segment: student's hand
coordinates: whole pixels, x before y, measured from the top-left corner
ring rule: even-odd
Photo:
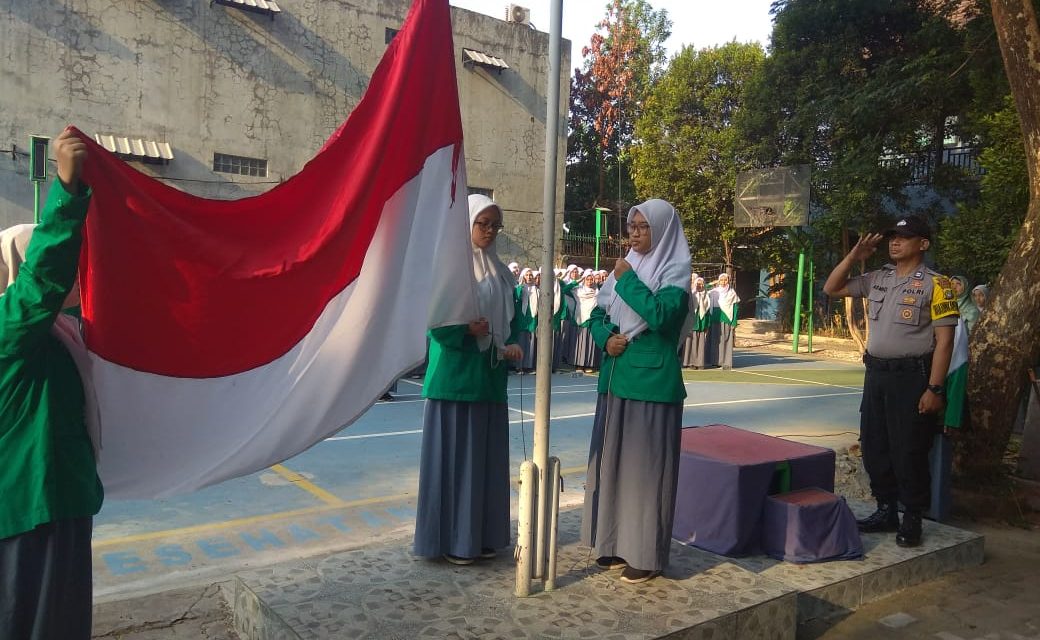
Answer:
[[[942,396],[934,393],[930,390],[926,390],[920,399],[918,409],[920,414],[930,414],[937,413],[943,410],[945,404]]]
[[[480,319],[468,323],[468,333],[476,337],[483,337],[489,335],[489,324],[486,318],[478,318]]]
[[[631,264],[623,258],[619,258],[615,263],[614,272],[615,278],[618,279],[626,272],[631,270]]]
[[[607,353],[613,357],[618,357],[624,352],[628,344],[627,336],[620,334],[615,334],[610,336],[607,341],[606,348]]]
[[[53,140],[53,147],[57,163],[57,175],[64,189],[71,194],[78,193],[82,168],[87,156],[87,145],[69,128],[67,128]]]
[[[504,347],[501,352],[503,359],[514,361],[520,361],[523,357],[523,352],[519,345],[511,344]]]
[[[879,244],[884,238],[882,234],[866,234],[860,238],[854,247],[850,250],[849,257],[856,262],[863,261],[871,257],[875,252]]]

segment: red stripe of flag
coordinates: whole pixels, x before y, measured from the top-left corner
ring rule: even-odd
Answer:
[[[137,370],[170,376],[199,378],[235,374],[267,363],[286,353],[306,335],[329,301],[357,278],[386,201],[420,171],[428,156],[437,150],[453,144],[457,160],[462,138],[448,0],[418,0],[374,73],[367,92],[349,118],[301,172],[264,194],[235,201],[209,200],[188,195],[140,173],[80,133],[90,148],[84,178],[93,190],[81,270],[84,328],[89,349],[107,360]],[[284,139],[271,146],[295,144]]]

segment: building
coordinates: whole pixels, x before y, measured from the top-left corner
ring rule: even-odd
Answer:
[[[2,227],[33,220],[33,196],[27,152],[30,134],[53,135],[71,123],[142,170],[186,191],[203,197],[233,199],[260,193],[299,171],[361,99],[371,75],[411,5],[408,0],[327,0],[323,2],[244,0],[153,0],[41,2],[34,0],[6,0],[0,12],[0,216]],[[549,36],[526,25],[522,10],[510,22],[453,7],[452,21],[470,188],[492,194],[507,214],[499,253],[531,264],[540,258]],[[561,89],[557,201],[562,211],[571,43],[564,41],[560,78]]]

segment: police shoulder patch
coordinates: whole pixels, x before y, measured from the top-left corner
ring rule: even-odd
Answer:
[[[936,275],[932,277],[933,281],[933,287],[931,305],[931,316],[932,320],[936,320],[947,317],[954,316],[958,316],[959,312],[955,293],[952,287],[952,283],[949,278],[941,275]]]

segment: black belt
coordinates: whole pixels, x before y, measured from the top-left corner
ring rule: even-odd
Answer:
[[[931,352],[918,356],[913,356],[897,358],[881,358],[873,356],[868,353],[864,353],[863,358],[863,362],[868,370],[883,371],[920,371],[927,375],[930,373],[931,364],[933,353]]]

